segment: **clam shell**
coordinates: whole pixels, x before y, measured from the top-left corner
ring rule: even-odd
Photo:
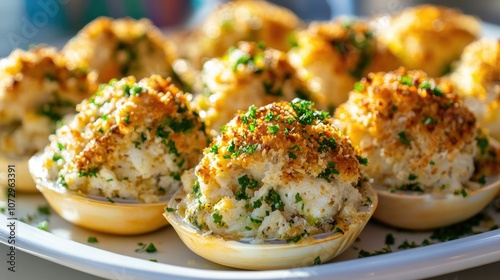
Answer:
[[[372,201],[372,205],[357,219],[349,225],[349,229],[343,233],[324,233],[302,240],[297,243],[287,243],[283,240],[269,240],[262,243],[253,243],[248,240],[230,240],[207,233],[203,233],[189,224],[185,223],[177,213],[166,211],[164,215],[187,247],[196,254],[206,259],[219,264],[240,269],[259,270],[281,269],[306,266],[315,264],[318,260],[322,263],[330,260],[352,245],[363,229],[377,206],[377,197],[375,192],[369,184],[365,184],[364,193],[368,195]],[[180,189],[170,201],[169,207],[176,210],[176,198],[182,197],[183,193]]]
[[[125,200],[116,200],[110,201],[102,197],[94,197],[86,196],[71,192],[58,186],[53,182],[43,180],[38,155],[29,160],[29,167],[32,175],[36,182],[36,186],[53,209],[64,219],[73,224],[89,229],[101,232],[122,235],[131,235],[147,233],[168,225],[168,223],[162,216],[167,202],[163,202],[151,204],[143,204],[135,201]]]
[[[379,204],[374,214],[374,218],[386,224],[399,228],[414,230],[428,230],[446,226],[463,221],[477,214],[493,200],[495,196],[500,190],[500,177],[487,178],[487,184],[479,189],[472,191],[468,191],[467,196],[451,194],[444,195],[392,193],[384,189],[377,189]]]
[[[7,169],[8,165],[15,165],[15,178],[16,182],[15,186],[16,192],[20,192],[33,193],[37,192],[36,185],[31,176],[29,170],[28,165],[29,157],[17,157],[13,158],[5,156],[0,156],[0,187],[5,188],[7,187]]]

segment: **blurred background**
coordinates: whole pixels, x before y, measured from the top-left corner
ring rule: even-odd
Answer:
[[[0,0],[0,57],[6,56],[15,48],[26,49],[35,44],[44,43],[57,46],[61,46],[87,23],[99,16],[122,17],[129,16],[135,18],[147,17],[164,30],[189,26],[196,26],[211,9],[224,0],[14,0]],[[500,0],[483,0],[479,1],[461,0],[439,0],[433,1],[411,0],[272,0],[272,2],[289,8],[305,21],[318,20],[327,20],[338,15],[349,15],[370,16],[397,13],[406,7],[427,3],[457,7],[466,13],[478,16],[484,21],[500,25]]]

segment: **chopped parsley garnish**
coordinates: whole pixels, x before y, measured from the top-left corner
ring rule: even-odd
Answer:
[[[174,180],[179,181],[181,180],[181,176],[180,172],[171,172],[170,175]]]
[[[263,220],[257,219],[254,218],[250,216],[250,220],[252,223],[261,224],[262,224]]]
[[[289,151],[288,154],[289,158],[293,159],[293,160],[297,159],[297,157],[293,152]]]
[[[485,137],[478,137],[477,139],[476,137],[477,145],[480,149],[481,153],[481,155],[484,155],[486,153],[489,143],[488,139]]]
[[[218,213],[219,212],[214,212],[212,215],[214,223],[218,224],[220,226],[224,226],[225,224],[222,220],[223,216]]]
[[[39,214],[45,215],[49,215],[51,214],[50,207],[47,205],[41,205],[37,207],[37,210]]]
[[[249,178],[248,175],[244,175],[238,178],[238,182],[240,185],[241,186],[247,188],[252,189],[258,186],[258,181]]]
[[[180,121],[168,119],[166,120],[169,120],[169,125],[172,130],[176,133],[186,133],[192,130],[195,126],[193,120],[185,118],[184,118]]]
[[[279,128],[279,126],[277,125],[273,125],[268,127],[268,131],[272,134],[276,134],[278,132]]]
[[[394,111],[397,111],[398,110],[398,106],[396,105],[392,105],[391,109]]]
[[[333,232],[334,234],[337,233],[344,234],[344,231],[340,228],[336,227]]]
[[[304,233],[297,235],[291,238],[287,239],[286,240],[287,243],[295,243],[299,242],[302,238],[304,236],[308,234],[305,231]]]
[[[64,149],[64,145],[62,143],[58,142],[57,141],[57,146],[60,151],[62,151]]]
[[[218,154],[218,145],[214,144],[210,147],[210,152],[214,154]]]
[[[483,175],[481,175],[478,179],[478,183],[483,184],[483,185],[486,184],[486,177]]]
[[[323,111],[319,111],[312,109],[314,103],[311,101],[304,100],[297,98],[291,101],[291,106],[297,114],[299,123],[307,125],[311,125],[314,120],[323,120],[328,117],[328,113]]]
[[[255,131],[256,119],[256,114],[257,108],[255,105],[251,105],[246,113],[241,116],[242,122],[248,125],[248,128],[250,132],[254,132]]]
[[[68,184],[67,184],[63,175],[59,175],[58,182],[61,185],[66,188],[68,187]]]
[[[87,242],[90,243],[98,243],[98,239],[94,236],[90,236],[87,238]]]
[[[105,198],[109,201],[108,202],[112,203],[116,203],[115,202],[112,198],[108,197]]]
[[[107,119],[108,121],[108,116],[109,115],[105,114],[101,116],[102,119],[106,121]]]
[[[274,113],[272,111],[268,111],[265,116],[266,121],[272,121],[274,117]]]
[[[270,189],[264,200],[267,204],[271,206],[272,211],[280,210],[283,209],[284,205],[283,201],[282,201],[280,196],[274,189]]]
[[[410,145],[410,141],[405,132],[403,131],[402,131],[397,134],[401,143],[408,146]]]
[[[149,261],[154,262],[158,262],[158,260],[156,259],[149,259]]]
[[[417,179],[419,177],[417,175],[410,173],[408,179],[408,180],[412,181]]]
[[[54,156],[52,158],[53,161],[56,162],[61,159],[63,159],[63,157],[62,156],[58,154],[54,154]]]
[[[368,165],[368,159],[358,155],[356,155],[356,157],[359,163],[366,166]]]
[[[173,212],[176,210],[173,208],[167,207],[164,209],[168,212]]]
[[[424,80],[419,86],[420,89],[429,90],[431,91],[434,96],[443,97],[444,95],[444,94],[440,88],[436,86],[431,84],[428,80]]]
[[[36,225],[36,228],[40,229],[44,231],[49,231],[49,224],[47,220],[44,220],[40,222]]]
[[[330,162],[327,164],[327,168],[318,175],[318,178],[322,178],[326,180],[326,181],[330,183],[331,181],[331,177],[334,173],[335,174],[337,175],[341,173],[335,168],[335,162]]]
[[[402,76],[399,78],[399,82],[404,85],[411,86],[413,86],[413,79],[409,76]]]
[[[424,125],[428,125],[433,123],[437,123],[437,121],[430,117],[426,117],[426,119],[425,117],[423,121],[422,119],[422,122]]]
[[[92,168],[86,171],[81,170],[80,169],[78,173],[79,177],[96,177],[97,179],[97,173],[99,172],[99,168],[95,167],[96,168]]]
[[[324,137],[320,143],[320,147],[318,148],[318,152],[322,153],[324,152],[328,152],[331,148],[332,150],[336,149],[337,146],[335,138],[328,138]]]
[[[259,198],[258,200],[254,201],[253,205],[252,205],[254,209],[257,209],[261,207],[262,206],[262,202]]]
[[[282,96],[282,87],[280,87],[274,90],[274,88],[273,90],[274,84],[271,82],[263,81],[262,84],[264,89],[266,93],[267,94],[273,96]]]
[[[239,65],[244,65],[248,64],[251,60],[251,57],[247,54],[243,53],[240,51],[239,50],[240,56],[236,62],[233,66],[233,71],[236,71],[238,69]]]
[[[464,198],[467,197],[468,194],[466,190],[462,188],[461,190],[457,190],[453,193],[456,195],[462,195]]]
[[[127,125],[130,124],[130,114],[128,111],[127,114],[124,118],[125,125],[126,123]]]
[[[424,192],[424,191],[418,182],[415,183],[405,184],[398,187],[397,189],[401,191],[419,192]]]
[[[320,256],[318,256],[314,259],[314,263],[312,264],[317,265],[321,264],[321,261]]]
[[[135,249],[135,252],[143,252],[152,253],[157,252],[157,250],[154,244],[152,243],[147,244],[145,243],[140,242],[136,244],[141,247],[137,249]]]

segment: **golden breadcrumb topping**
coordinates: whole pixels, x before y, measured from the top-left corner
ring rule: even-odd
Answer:
[[[74,112],[74,106],[91,93],[92,87],[88,81],[86,72],[80,69],[69,70],[66,66],[66,60],[53,48],[40,46],[28,51],[16,50],[0,61],[0,153],[22,156],[30,156],[44,147],[48,142],[48,135],[55,130],[56,122],[61,120],[66,115]]]
[[[348,19],[342,19],[331,22],[312,22],[307,29],[297,32],[295,38],[295,47],[289,51],[290,60],[298,72],[298,76],[307,84],[308,88],[313,94],[313,99],[319,107],[326,110],[336,107],[347,100],[347,95],[357,80],[372,71],[385,71],[392,70],[398,67],[399,63],[385,48],[380,45],[374,35],[373,29],[368,22]]]
[[[350,94],[349,100],[335,111],[335,118],[351,141],[372,164],[368,164],[367,173],[381,184],[391,188],[413,188],[423,191],[454,191],[469,179],[474,169],[473,160],[476,150],[476,121],[474,116],[463,104],[450,83],[430,78],[422,71],[408,71],[403,68],[396,71],[384,73],[372,73],[355,85],[355,89]]]
[[[290,101],[296,97],[307,97],[308,93],[303,83],[295,76],[295,72],[289,63],[285,53],[254,42],[239,42],[236,48],[230,48],[223,57],[211,59],[205,63],[200,76],[198,95],[193,102],[200,110],[200,114],[210,128],[217,130],[232,119],[238,110],[246,109],[251,105],[261,106],[281,100]]]
[[[220,6],[212,12],[202,24],[200,28],[194,32],[189,40],[191,43],[185,45],[177,46],[178,55],[182,57],[187,57],[196,69],[200,69],[204,61],[210,58],[223,56],[227,49],[240,41],[244,41],[265,42],[269,47],[283,51],[290,49],[289,37],[292,32],[301,25],[300,19],[292,12],[285,8],[273,4],[266,1],[233,1]]]
[[[119,78],[132,75],[139,79],[155,74],[166,77],[172,74],[171,65],[173,58],[173,49],[169,42],[164,39],[160,31],[147,19],[134,20],[130,18],[116,19],[99,17],[88,24],[72,39],[65,45],[62,51],[71,67],[78,67],[88,69],[95,72],[97,83],[106,83],[113,78]]]
[[[459,93],[463,98],[466,105],[476,116],[481,127],[487,130],[491,137],[500,140],[500,40],[482,39],[472,43],[466,47],[456,68],[449,77],[451,81],[456,87]]]
[[[118,81],[111,81],[109,85],[103,84],[95,94],[77,106],[78,113],[72,121],[57,130],[45,152],[45,162],[43,168],[47,169],[47,181],[57,181],[59,186],[85,194],[116,198],[137,199],[143,202],[157,202],[161,196],[169,193],[180,185],[180,175],[183,170],[193,167],[199,160],[208,140],[205,127],[196,113],[192,111],[186,96],[169,80],[156,75],[139,81],[132,77],[124,78]]]
[[[226,238],[285,239],[291,242],[297,242],[301,239],[318,233],[331,232],[337,227],[347,231],[350,223],[355,223],[362,215],[361,207],[372,205],[361,189],[364,183],[360,163],[365,164],[365,159],[357,156],[348,139],[335,127],[326,112],[314,109],[312,102],[296,98],[291,102],[280,102],[261,107],[251,106],[246,112],[240,111],[237,116],[221,129],[221,133],[204,152],[204,156],[195,169],[183,175],[183,189],[186,194],[178,206],[178,213],[188,222],[204,231],[210,231]]]
[[[472,16],[463,14],[462,12],[456,9],[446,7],[431,5],[422,5],[405,9],[402,12],[391,17],[382,17],[379,21],[379,26],[377,35],[387,46],[402,63],[401,65],[407,68],[417,70],[422,70],[429,75],[434,77],[443,75],[450,71],[451,63],[459,58],[463,50],[468,44],[477,39],[480,34],[480,24],[478,19]]]

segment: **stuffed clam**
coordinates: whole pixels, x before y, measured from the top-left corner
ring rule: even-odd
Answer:
[[[245,112],[241,112],[223,128],[221,132],[204,151],[203,158],[195,168],[184,173],[182,177],[183,187],[172,198],[164,215],[183,241],[192,251],[209,260],[232,267],[257,270],[304,266],[329,261],[353,243],[371,216],[377,204],[377,197],[361,168],[363,159],[356,154],[349,141],[332,123],[326,112],[314,110],[310,101],[295,99],[291,102],[279,102],[260,107],[252,106]]]
[[[0,60],[0,165],[2,169],[0,173],[0,185],[6,183],[5,173],[8,165],[15,165],[17,173],[16,187],[18,191],[36,192],[35,184],[31,178],[28,169],[28,160],[34,154],[42,150],[48,143],[48,137],[62,122],[65,116],[76,113],[74,107],[91,93],[92,86],[88,81],[86,72],[79,69],[70,70],[66,65],[66,60],[53,48],[40,46],[28,51],[15,50],[7,57]]]
[[[466,219],[478,213],[492,200],[500,186],[500,182],[493,177],[473,176],[482,170],[474,165],[478,152],[484,143],[479,136],[475,116],[466,107],[450,83],[431,78],[421,71],[408,71],[403,68],[393,72],[370,74],[357,83],[347,102],[340,106],[335,113],[336,122],[369,163],[364,169],[373,182],[378,192],[380,203],[373,217],[388,224],[398,227],[412,229],[428,229],[449,225]]]
[[[50,137],[50,143],[41,154],[34,156],[30,161],[30,169],[39,189],[51,205],[64,219],[81,226],[99,231],[120,234],[135,234],[147,232],[164,226],[166,222],[161,215],[169,195],[180,187],[180,174],[186,169],[193,167],[199,160],[208,141],[204,124],[190,107],[186,95],[171,83],[170,79],[165,79],[159,76],[153,76],[139,81],[132,77],[125,78],[102,85],[96,93],[77,106],[78,112],[69,123],[57,129],[56,133]]]

